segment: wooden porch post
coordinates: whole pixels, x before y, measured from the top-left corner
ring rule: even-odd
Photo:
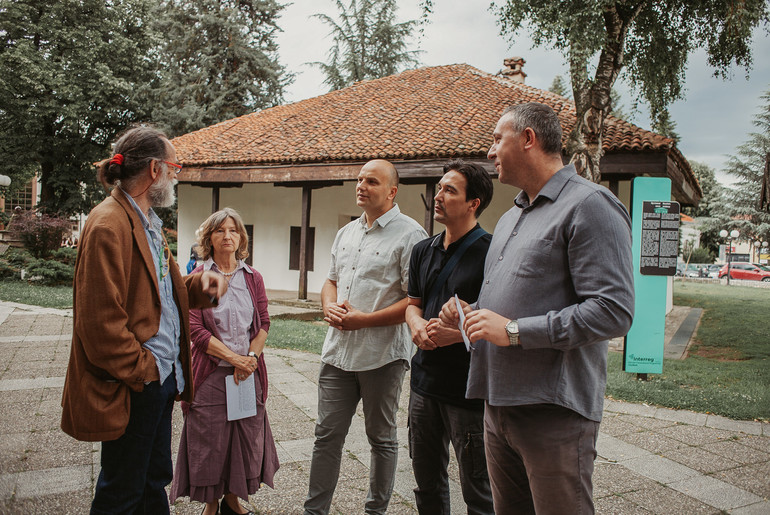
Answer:
[[[213,213],[219,210],[219,205],[220,197],[219,199],[220,194],[220,190],[219,186],[213,186],[212,189],[212,210],[211,212]]]
[[[300,238],[299,261],[299,284],[298,299],[307,300],[307,250],[309,246],[309,232],[312,192],[311,186],[302,186],[302,206],[301,221]]]

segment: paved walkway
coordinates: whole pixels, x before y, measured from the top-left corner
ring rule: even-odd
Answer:
[[[770,425],[757,422],[737,422],[717,416],[607,400],[599,441],[595,478],[596,507],[599,514],[770,514]],[[69,352],[72,319],[67,312],[0,302],[0,513],[27,514],[48,513],[87,513],[98,467],[99,445],[74,441],[59,430],[60,398]],[[307,487],[316,405],[316,387],[319,359],[317,355],[269,348],[266,354],[270,380],[270,394],[267,406],[281,461],[274,491],[266,487],[250,498],[251,505],[261,513],[300,513]],[[362,513],[367,488],[369,455],[360,409],[345,445],[341,476],[333,504],[335,513],[346,514]],[[415,514],[413,493],[414,483],[406,447],[406,414],[408,383],[404,385],[399,416],[399,439],[402,443],[395,489],[388,513]],[[455,461],[450,465],[453,513],[464,513],[457,480],[457,470]],[[184,499],[172,506],[173,514],[198,514],[202,505]],[[182,419],[178,406],[174,418],[174,451],[177,447]]]

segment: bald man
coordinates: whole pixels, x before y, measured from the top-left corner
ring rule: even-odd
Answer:
[[[411,336],[404,317],[407,304],[408,266],[413,245],[428,236],[417,222],[401,213],[394,201],[398,188],[398,173],[389,161],[373,160],[363,166],[357,178],[356,203],[365,213],[339,230],[333,244],[329,274],[322,289],[321,298],[325,319],[330,326],[324,343],[318,385],[318,416],[315,432],[316,439],[311,462],[309,492],[304,507],[306,514],[328,514],[338,478],[343,445],[359,400],[363,401],[366,434],[371,447],[370,483],[365,505],[366,514],[385,514],[393,489],[397,458],[396,414],[404,376],[411,356]]]

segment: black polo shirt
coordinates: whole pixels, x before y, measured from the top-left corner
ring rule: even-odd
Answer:
[[[445,232],[417,243],[413,249],[410,260],[408,293],[409,297],[421,299],[423,317],[427,320],[437,317],[444,303],[456,293],[461,299],[471,303],[476,302],[483,280],[485,259],[492,235],[486,234],[478,239],[467,249],[454,269],[434,298],[426,298],[444,266],[471,232],[454,242],[445,250],[443,244]],[[433,350],[418,350],[412,359],[411,388],[419,394],[469,409],[483,409],[483,399],[467,400],[465,396],[470,360],[470,355],[463,342],[460,342]]]

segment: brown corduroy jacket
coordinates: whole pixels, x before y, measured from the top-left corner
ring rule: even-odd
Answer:
[[[155,357],[141,345],[157,333],[160,322],[160,298],[157,273],[141,220],[131,204],[119,188],[114,188],[111,195],[96,207],[89,215],[82,232],[75,267],[73,294],[73,335],[68,368],[63,393],[61,426],[64,432],[81,441],[107,441],[116,439],[123,434],[128,423],[130,410],[130,390],[142,391],[146,380],[156,369]],[[205,308],[213,306],[201,289],[200,274],[183,278],[175,261],[170,257],[169,268],[181,324],[180,357],[186,385],[180,399],[191,401],[194,395],[190,355],[189,307]]]

